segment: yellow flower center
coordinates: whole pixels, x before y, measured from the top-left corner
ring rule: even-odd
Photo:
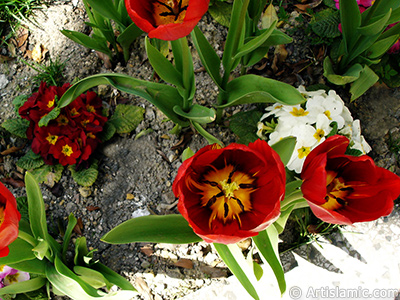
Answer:
[[[313,135],[315,139],[319,142],[320,142],[320,141],[325,135],[325,134],[324,130],[320,129],[317,129],[314,135]]]
[[[153,4],[154,12],[154,16],[155,26],[158,26],[173,23],[182,23],[184,19],[189,2],[189,0],[155,0]]]
[[[54,98],[53,100],[49,101],[47,105],[48,108],[50,108],[54,106],[55,100]]]
[[[86,104],[86,108],[88,112],[92,112],[92,113],[96,112],[95,108],[93,107],[95,106],[87,105]]]
[[[18,278],[20,274],[18,273],[16,273],[12,275],[11,274],[7,275],[6,278],[9,282],[10,284],[15,283],[16,283],[18,282]]]
[[[55,145],[58,139],[58,136],[57,135],[53,135],[49,133],[48,136],[47,138],[46,136],[46,140],[50,143],[49,144]]]
[[[92,132],[88,132],[86,135],[88,138],[95,139],[96,137]]]
[[[81,121],[81,125],[84,127],[86,127],[86,126],[90,121],[87,119]]]
[[[298,149],[298,158],[301,159],[307,156],[311,151],[310,147],[306,147],[304,146]]]
[[[353,188],[345,184],[344,179],[340,177],[336,177],[338,173],[331,171],[327,171],[327,193],[325,197],[326,202],[320,206],[330,210],[337,210],[347,205],[347,201],[345,200],[348,195],[353,192]]]
[[[307,112],[302,108],[299,109],[295,107],[293,107],[293,109],[290,113],[294,116],[296,117],[305,116],[309,114],[309,112]]]
[[[64,115],[60,115],[56,120],[59,126],[67,125],[69,122],[68,118]]]
[[[76,108],[73,108],[73,110],[72,108],[70,112],[71,116],[73,116],[79,115],[79,113]]]
[[[69,156],[73,154],[73,152],[72,147],[67,144],[63,146],[61,151],[64,155],[69,157]]]
[[[332,120],[331,116],[331,112],[328,110],[327,110],[323,113],[329,118],[327,119]]]
[[[252,176],[237,170],[235,166],[229,165],[220,170],[213,167],[213,170],[206,174],[200,182],[196,182],[192,178],[188,178],[188,187],[193,186],[199,190],[201,195],[201,206],[211,210],[211,214],[209,220],[209,227],[211,228],[213,220],[217,219],[222,220],[224,224],[233,220],[237,220],[240,228],[241,224],[240,213],[251,211],[252,207],[251,200],[251,193],[258,189],[256,188],[254,175]]]

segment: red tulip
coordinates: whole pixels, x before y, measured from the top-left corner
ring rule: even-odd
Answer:
[[[126,10],[133,21],[139,28],[148,33],[150,38],[155,38],[163,40],[175,40],[187,36],[193,29],[202,17],[208,11],[209,0],[125,0]]]
[[[349,143],[348,138],[337,135],[329,138],[313,150],[306,158],[301,176],[303,180],[302,189],[303,194],[315,215],[323,221],[335,224],[350,225],[356,222],[371,221],[391,213],[394,205],[393,201],[400,195],[400,178],[393,173],[383,168],[376,166],[371,158],[365,155],[357,157],[344,154]]]
[[[279,156],[265,141],[258,140],[248,146],[237,144],[232,144],[226,147],[222,148],[215,144],[203,148],[190,158],[184,161],[173,184],[173,191],[176,197],[179,197],[178,208],[183,217],[188,221],[194,232],[207,242],[228,244],[237,242],[246,238],[256,235],[275,221],[280,214],[280,201],[284,198],[285,186],[285,170]]]
[[[12,243],[18,236],[18,231],[19,223],[21,216],[17,209],[17,205],[15,197],[12,194],[1,182],[0,184],[0,257],[4,257],[8,255],[9,251],[8,245]]]

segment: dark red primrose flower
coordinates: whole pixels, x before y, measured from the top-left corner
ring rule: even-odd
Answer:
[[[258,140],[248,146],[237,144],[232,144],[226,147],[222,148],[215,144],[204,147],[193,156],[185,161],[179,169],[173,185],[173,191],[176,197],[179,197],[178,209],[197,235],[210,243],[216,242],[226,244],[235,243],[246,238],[254,236],[274,222],[280,214],[280,201],[284,198],[285,186],[285,170],[279,156],[265,141]]]
[[[306,158],[301,176],[303,180],[302,189],[303,194],[315,215],[323,221],[335,224],[350,225],[356,222],[371,221],[391,213],[394,205],[393,201],[400,195],[400,178],[393,173],[383,168],[376,166],[371,158],[366,155],[357,157],[344,154],[349,143],[348,139],[343,136],[336,135],[329,138],[313,150]]]

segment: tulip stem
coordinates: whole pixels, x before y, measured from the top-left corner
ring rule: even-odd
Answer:
[[[303,196],[303,194],[300,189],[297,191],[291,194],[287,197],[281,202],[281,210],[285,210],[286,209],[291,205],[295,204],[297,205],[301,205],[301,207],[304,207],[308,206],[308,205]],[[303,206],[303,201],[305,205],[306,206]]]
[[[34,237],[27,233],[21,230],[19,230],[18,235],[19,238],[27,242],[34,247],[37,245],[37,242]]]

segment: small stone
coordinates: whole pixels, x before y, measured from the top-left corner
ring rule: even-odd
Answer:
[[[142,262],[141,265],[142,268],[145,269],[149,268],[151,264],[146,260]]]
[[[86,198],[90,196],[92,193],[91,188],[89,187],[79,187],[79,191],[82,197]]]

